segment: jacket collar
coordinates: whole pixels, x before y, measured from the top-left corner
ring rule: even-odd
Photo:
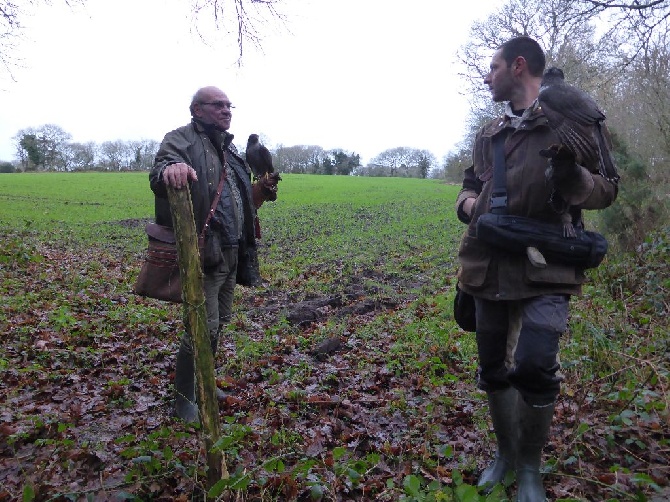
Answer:
[[[236,147],[232,142],[234,138],[234,135],[226,131],[216,131],[221,142],[222,151],[227,151],[237,158],[239,164],[243,167],[247,174],[251,174],[251,170],[239,153]],[[191,123],[195,131],[199,134],[203,134],[211,140],[209,135],[201,123],[194,119],[192,119]]]
[[[224,149],[228,149],[231,144],[235,136],[227,131],[216,131],[215,133],[221,138],[221,142]],[[199,133],[205,134],[209,136],[209,131],[207,131],[204,125],[193,117],[191,122],[195,130]]]
[[[518,116],[513,113],[510,104],[506,103],[504,115],[490,122],[483,136],[491,137],[496,135],[507,128],[511,132],[521,129],[532,129],[539,125],[546,124],[546,118],[541,108],[538,104],[537,99],[533,104],[523,112],[522,116]]]
[[[537,117],[539,108],[538,100],[536,99],[530,107],[526,108],[523,112],[521,116],[515,114],[512,109],[510,102],[506,102],[505,111],[503,118],[509,125],[515,129],[517,129],[522,122],[529,121]]]

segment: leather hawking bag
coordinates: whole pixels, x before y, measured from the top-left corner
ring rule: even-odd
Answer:
[[[172,228],[152,223],[148,223],[145,229],[149,240],[145,259],[134,287],[134,292],[138,295],[176,303],[182,303],[182,292],[175,235]]]
[[[576,237],[564,237],[562,224],[545,223],[531,218],[507,214],[506,174],[503,149],[504,135],[499,135],[494,138],[494,182],[491,200],[491,212],[480,216],[476,225],[477,238],[500,249],[515,253],[524,253],[528,247],[538,248],[547,261],[575,266],[585,269],[597,267],[602,261],[608,249],[608,243],[605,237],[599,233],[584,230],[582,224],[575,225]]]
[[[145,229],[148,237],[148,246],[145,258],[133,290],[137,295],[175,303],[183,303],[182,288],[179,268],[176,241],[173,228],[152,223],[148,223]],[[206,232],[212,215],[219,201],[226,176],[226,172],[224,168],[216,193],[202,230],[198,237],[198,244],[201,260],[203,259],[203,250]]]

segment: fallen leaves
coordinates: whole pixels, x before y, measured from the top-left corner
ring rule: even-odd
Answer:
[[[404,281],[369,269],[358,275],[338,277],[341,294],[301,298],[299,284],[270,285],[258,291],[242,291],[237,299],[237,312],[224,336],[217,359],[217,384],[229,394],[220,403],[224,451],[233,482],[251,499],[265,494],[280,499],[397,500],[404,489],[423,489],[419,478],[445,485],[461,482],[474,484],[493,447],[483,395],[475,390],[473,361],[460,348],[472,341],[444,323],[449,314],[435,301],[415,302]],[[101,501],[128,494],[141,499],[190,500],[203,494],[204,457],[198,430],[171,417],[174,359],[181,330],[180,308],[131,296],[127,262],[103,247],[72,251],[42,244],[43,260],[3,269],[3,283],[19,288],[0,310],[2,340],[0,398],[0,501],[17,499],[28,485],[36,500],[91,496]],[[639,489],[641,472],[659,486],[666,486],[668,429],[655,415],[611,428],[610,410],[578,400],[583,392],[575,382],[567,382],[569,391],[561,399],[547,454],[562,461],[549,479],[552,496],[599,499],[605,484],[631,493]],[[316,268],[305,269],[298,280],[319,278]],[[416,339],[402,339],[408,325],[416,325]],[[575,481],[588,474],[589,483]]]

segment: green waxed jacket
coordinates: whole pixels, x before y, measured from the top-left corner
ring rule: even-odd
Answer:
[[[197,232],[201,231],[215,195],[222,171],[222,165],[216,149],[200,125],[193,121],[191,123],[170,132],[165,135],[155,159],[154,165],[150,173],[150,186],[155,195],[155,213],[156,223],[172,227],[171,215],[165,186],[161,177],[163,169],[168,165],[181,162],[194,167],[199,180],[190,184],[191,195]],[[255,247],[255,225],[256,211],[253,201],[251,183],[251,173],[243,159],[239,156],[235,147],[232,143],[233,135],[226,132],[220,132],[219,138],[242,198],[244,213],[244,227],[242,231],[242,237],[247,247]],[[225,183],[222,198],[226,197],[229,190]],[[234,234],[232,229],[224,229],[223,235]],[[237,245],[237,242],[224,242],[223,245]],[[223,224],[232,224],[230,220],[224,220]],[[205,252],[209,252],[210,247],[206,245]]]
[[[541,110],[537,107],[528,110],[516,128],[512,125],[510,117],[506,115],[491,121],[482,127],[476,137],[473,153],[472,166],[465,170],[463,185],[456,202],[458,218],[469,225],[463,235],[458,252],[459,264],[458,278],[463,290],[475,296],[491,300],[515,300],[547,294],[561,294],[576,295],[581,293],[581,284],[586,280],[582,269],[563,264],[548,263],[546,268],[533,267],[525,254],[506,253],[476,239],[476,222],[480,215],[489,212],[493,178],[493,158],[492,137],[498,134],[506,134],[505,147],[505,162],[507,169],[507,213],[560,224],[560,216],[549,203],[554,189],[546,177],[547,159],[540,155],[539,151],[559,142]],[[617,184],[581,166],[580,176],[561,188],[561,193],[569,198],[571,192],[575,194],[577,220],[581,220],[581,209],[602,209],[613,203],[617,193]],[[470,197],[477,198],[470,218],[462,211],[463,202]]]

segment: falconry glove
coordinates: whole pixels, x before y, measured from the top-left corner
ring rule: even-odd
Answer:
[[[272,173],[268,173],[252,185],[253,199],[256,209],[260,208],[265,201],[275,201],[277,198],[278,183],[281,179],[279,173],[274,172]]]
[[[540,150],[540,155],[549,159],[548,167],[545,173],[548,180],[553,183],[554,187],[568,205],[578,205],[584,202],[590,195],[594,188],[594,181],[591,174],[588,170],[576,163],[575,155],[568,149],[561,145],[553,145],[547,149]]]

